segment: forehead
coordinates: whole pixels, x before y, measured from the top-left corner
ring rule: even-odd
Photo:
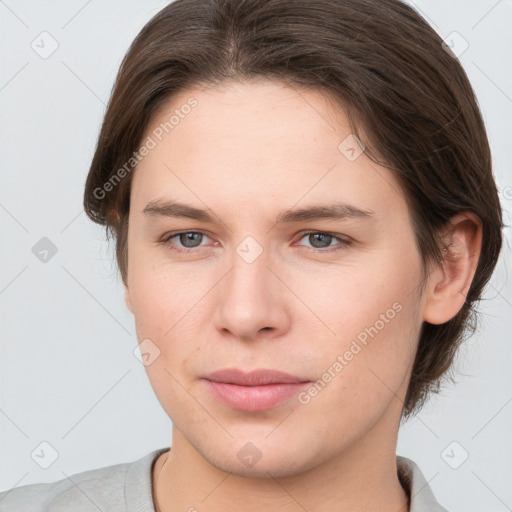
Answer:
[[[138,165],[132,185],[133,199],[147,202],[172,192],[172,196],[183,194],[197,204],[199,199],[232,203],[241,202],[238,206],[274,201],[276,209],[289,207],[303,198],[317,202],[322,199],[366,202],[379,202],[387,195],[401,196],[398,184],[389,171],[371,162],[361,151],[341,105],[318,90],[287,86],[275,81],[230,82],[214,86],[190,88],[171,97],[163,104],[146,129],[144,139],[153,138],[155,145]]]
[[[296,86],[288,86],[277,81],[263,80],[246,82],[226,81],[216,86],[212,85],[192,88],[178,93],[165,101],[151,121],[146,132],[151,133],[160,127],[167,128],[177,143],[189,143],[183,149],[190,149],[195,140],[200,140],[206,150],[207,144],[212,143],[220,150],[232,148],[231,141],[237,140],[239,151],[247,149],[251,155],[266,153],[278,146],[301,153],[310,148],[303,146],[304,142],[315,142],[317,149],[330,144],[336,149],[339,137],[350,132],[350,128],[342,106],[331,97],[317,90]],[[172,118],[172,127],[167,126]],[[187,107],[194,102],[194,108]]]

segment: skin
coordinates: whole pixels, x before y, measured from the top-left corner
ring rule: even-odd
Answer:
[[[288,87],[272,81],[227,82],[216,87],[190,89],[170,98],[149,124],[146,137],[192,96],[199,104],[140,162],[133,177],[128,236],[128,270],[125,287],[125,302],[134,316],[139,341],[149,338],[160,353],[146,368],[152,387],[173,424],[172,450],[159,457],[153,469],[153,490],[156,509],[163,512],[195,510],[294,511],[408,511],[408,497],[398,480],[395,454],[399,423],[422,322],[444,323],[462,307],[478,258],[482,234],[477,217],[463,213],[454,218],[449,236],[454,257],[432,270],[421,293],[421,263],[406,202],[392,173],[370,161],[363,153],[351,162],[337,146],[352,132],[341,107],[317,91]],[[402,308],[306,405],[295,396],[268,410],[248,413],[228,407],[212,395],[201,378],[209,372],[229,367],[278,369],[315,382],[349,349],[353,340],[397,302]],[[369,218],[319,219],[275,223],[279,212],[339,201],[374,213]],[[153,200],[173,200],[209,211],[214,222],[143,214],[144,207]],[[250,235],[263,250],[250,264],[237,253],[237,248]],[[244,465],[236,455],[249,442],[256,446],[262,458],[253,466]],[[177,236],[163,243],[173,231],[202,232],[194,245]],[[334,237],[323,242],[304,231],[330,233],[352,242],[349,246]],[[187,255],[171,247],[191,250]]]

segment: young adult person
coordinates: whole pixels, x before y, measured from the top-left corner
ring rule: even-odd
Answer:
[[[443,511],[415,462],[395,455],[400,420],[415,414],[448,370],[500,253],[502,220],[485,128],[471,87],[462,68],[432,28],[410,7],[398,0],[177,0],[158,13],[140,32],[123,60],[106,113],[85,188],[85,212],[115,237],[118,264],[152,387],[173,425],[172,446],[156,450],[140,460],[85,472],[52,484],[29,485],[12,490],[0,502],[1,510],[189,511]]]

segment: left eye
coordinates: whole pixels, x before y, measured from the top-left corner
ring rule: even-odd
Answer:
[[[329,252],[321,249],[327,248],[331,250],[336,250],[344,246],[350,245],[350,241],[330,233],[314,231],[311,232],[303,233],[300,239],[301,240],[306,237],[311,245],[310,248],[317,250],[321,252]],[[337,246],[330,245],[334,240],[339,242]]]
[[[164,239],[164,243],[173,249],[179,251],[196,248],[200,246],[203,237],[207,236],[203,233],[199,232],[182,232],[177,234],[172,233]],[[180,247],[172,247],[176,244],[170,243],[173,238],[178,238],[179,243],[183,245],[184,249]]]

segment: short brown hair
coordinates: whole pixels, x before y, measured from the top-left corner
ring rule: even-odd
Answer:
[[[440,234],[451,217],[462,211],[472,212],[481,219],[483,234],[481,256],[464,305],[455,317],[442,325],[423,324],[417,353],[403,411],[404,418],[419,410],[431,390],[435,390],[451,365],[456,351],[466,334],[476,327],[475,301],[479,300],[496,264],[502,244],[502,213],[492,171],[491,155],[484,125],[473,90],[461,65],[432,28],[413,8],[397,0],[177,0],[163,9],[146,24],[131,45],[121,65],[108,105],[85,187],[84,204],[86,213],[93,221],[106,226],[106,232],[116,238],[116,257],[125,285],[127,272],[127,237],[131,182],[136,163],[132,157],[139,146],[150,121],[164,101],[180,91],[203,84],[217,84],[226,79],[248,80],[254,78],[276,79],[285,84],[298,84],[322,91],[337,100],[347,113],[353,132],[363,141],[366,155],[394,172],[409,204],[416,240],[423,259],[423,268],[442,261],[443,249]]]

